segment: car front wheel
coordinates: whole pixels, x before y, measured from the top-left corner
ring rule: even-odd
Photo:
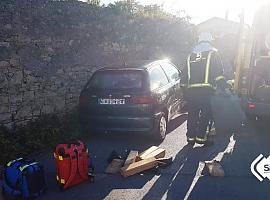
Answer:
[[[164,113],[162,113],[159,117],[157,121],[156,128],[155,132],[154,130],[154,135],[157,140],[161,141],[165,139],[167,130],[167,121],[166,117]]]

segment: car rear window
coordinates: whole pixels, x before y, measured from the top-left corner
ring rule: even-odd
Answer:
[[[111,70],[113,71],[107,71],[99,72],[95,73],[90,81],[87,86],[87,89],[100,90],[117,90],[138,89],[142,89],[143,87],[143,73],[140,71],[115,71]]]

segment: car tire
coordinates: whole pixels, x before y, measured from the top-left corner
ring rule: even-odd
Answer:
[[[167,119],[165,113],[162,113],[159,117],[155,125],[156,128],[155,129],[153,135],[154,133],[154,138],[159,141],[163,141],[165,139],[167,131],[168,120]]]

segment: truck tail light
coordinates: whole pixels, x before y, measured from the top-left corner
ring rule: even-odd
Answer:
[[[252,103],[249,103],[248,106],[249,109],[253,109],[256,108],[256,105]]]

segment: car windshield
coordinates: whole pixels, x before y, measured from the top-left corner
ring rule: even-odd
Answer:
[[[87,86],[87,89],[100,90],[114,90],[133,89],[141,89],[143,86],[143,76],[142,72],[138,71],[106,71],[104,72],[97,72],[92,78]]]

